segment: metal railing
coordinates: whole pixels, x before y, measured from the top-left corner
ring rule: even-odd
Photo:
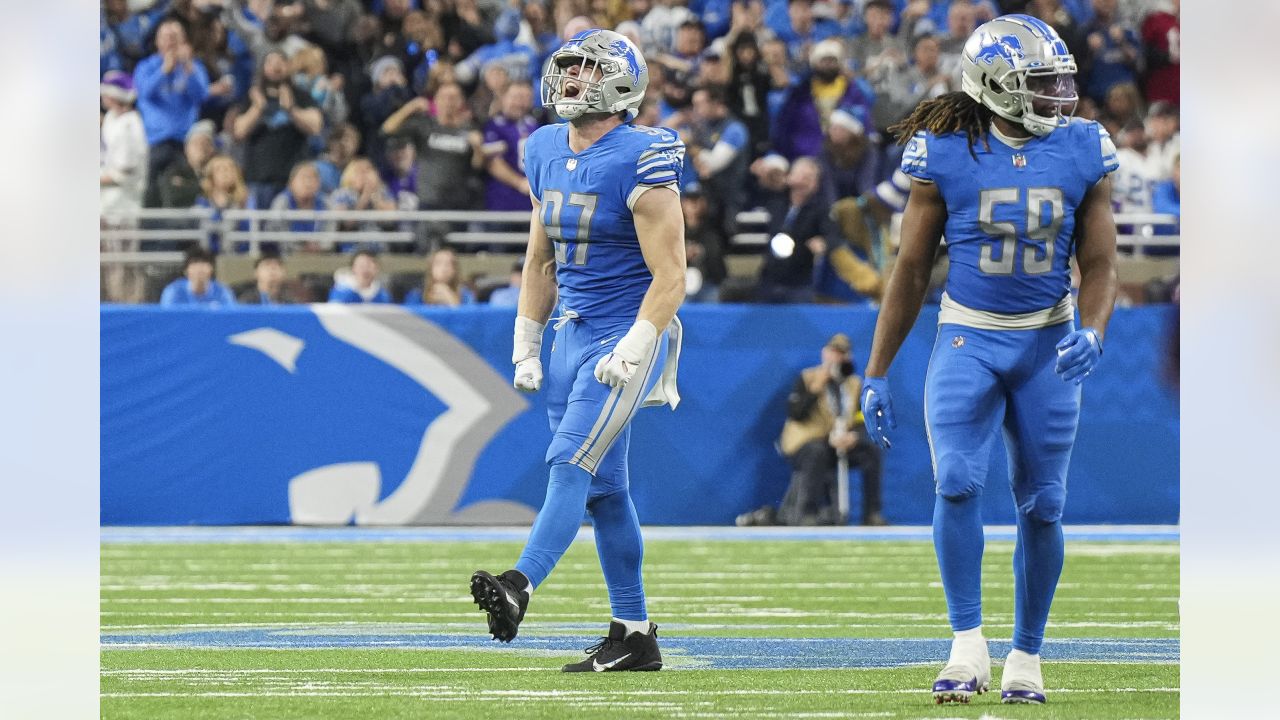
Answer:
[[[134,264],[181,262],[182,253],[166,248],[166,244],[196,242],[208,249],[216,237],[224,250],[257,254],[264,242],[284,245],[354,243],[378,243],[393,246],[415,245],[433,238],[458,247],[507,247],[518,253],[528,241],[528,211],[226,210],[218,217],[208,208],[147,209],[103,215],[101,263]],[[1158,228],[1178,227],[1178,216],[1162,214],[1117,214],[1116,227],[1128,230],[1117,237],[1117,244],[1129,252],[1141,252],[1143,248],[1179,246],[1179,234],[1157,234]],[[736,218],[740,232],[731,237],[731,246],[750,248],[767,244],[769,213],[757,208],[739,213]],[[288,225],[294,222],[313,223],[313,229],[289,230]],[[355,224],[355,229],[344,229],[345,223]],[[146,244],[160,244],[159,248],[148,248]]]

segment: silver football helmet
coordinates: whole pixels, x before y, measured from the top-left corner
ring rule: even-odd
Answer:
[[[552,106],[560,117],[571,120],[588,113],[613,113],[625,111],[627,120],[633,120],[639,111],[649,80],[646,63],[638,48],[625,36],[611,30],[592,29],[576,34],[551,55],[544,72],[541,85],[541,101],[544,106]]]
[[[998,17],[978,27],[967,40],[961,56],[962,90],[999,116],[1020,124],[1033,135],[1044,136],[1067,123],[1078,101],[1074,76],[1077,66],[1066,45],[1053,28],[1039,19],[1027,15],[1015,14]]]

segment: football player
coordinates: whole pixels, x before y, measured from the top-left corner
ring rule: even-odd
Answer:
[[[681,328],[675,314],[685,295],[684,229],[678,192],[685,147],[672,130],[633,125],[649,81],[645,60],[632,42],[616,32],[591,28],[572,37],[551,56],[542,83],[542,101],[568,122],[544,126],[528,137],[523,154],[533,208],[514,335],[515,387],[533,393],[545,387],[553,439],[545,457],[551,471],[546,496],[516,567],[496,576],[477,570],[470,583],[475,602],[487,613],[490,633],[504,643],[515,637],[533,591],[543,583],[574,538],[586,512],[591,519],[613,615],[606,636],[587,650],[589,658],[564,667],[565,672],[659,670],[662,665],[654,624],[648,619],[641,573],[643,549],[639,523],[628,490],[629,421],[643,405],[678,404],[674,375]],[[541,358],[543,330],[553,319],[555,335],[545,376]]]
[[[1065,557],[1061,524],[1068,465],[1078,423],[1082,381],[1097,370],[1116,293],[1115,238],[1109,174],[1117,168],[1116,150],[1107,132],[1097,123],[1074,118],[1076,63],[1052,27],[1027,15],[1007,15],[982,24],[966,42],[961,60],[963,90],[925,101],[892,130],[906,147],[901,167],[913,180],[902,224],[900,251],[877,324],[862,400],[869,435],[888,448],[887,430],[895,428],[887,371],[919,311],[940,237],[945,234],[950,263],[925,390],[925,416],[935,475],[934,542],[954,637],[949,659],[932,687],[935,702],[965,702],[988,687],[991,663],[982,630],[980,573],[984,539],[980,508],[992,444],[1004,433],[1017,518],[1014,646],[1004,665],[1000,691],[1004,703],[1044,703],[1045,697],[1039,655],[1050,606]],[[1073,255],[1080,268],[1079,327],[1075,324],[1069,265]]]

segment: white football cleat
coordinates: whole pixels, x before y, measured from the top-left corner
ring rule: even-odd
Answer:
[[[1031,655],[1014,648],[1006,659],[1002,673],[1001,694],[1002,702],[1008,704],[1042,704],[1046,702],[1039,655]]]
[[[973,695],[988,692],[990,685],[990,656],[985,638],[980,637],[974,638],[954,638],[949,658],[933,685],[932,694],[936,704],[957,703],[969,703]]]

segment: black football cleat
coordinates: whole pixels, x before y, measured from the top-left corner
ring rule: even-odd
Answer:
[[[475,603],[487,614],[488,628],[494,639],[504,642],[510,642],[517,636],[519,623],[523,620],[530,596],[525,590],[529,583],[527,578],[520,572],[513,569],[502,573],[496,577],[483,570],[476,571],[471,577],[470,588]]]
[[[561,669],[565,672],[607,672],[630,671],[656,671],[661,669],[663,664],[657,641],[657,625],[650,622],[650,633],[633,632],[627,635],[624,624],[615,621],[610,623],[608,636],[601,638],[599,642],[584,651],[590,656],[583,661],[566,665]]]

